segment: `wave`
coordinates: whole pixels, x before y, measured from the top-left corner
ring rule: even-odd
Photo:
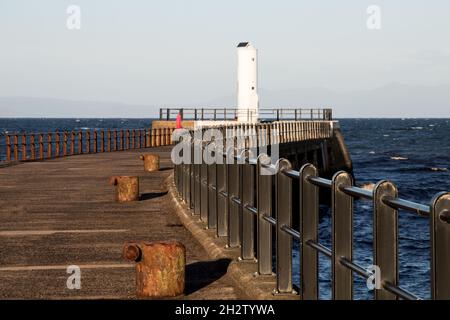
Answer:
[[[442,167],[429,167],[431,168],[427,168],[432,171],[444,172],[448,171],[448,168]]]
[[[417,167],[401,168],[397,169],[398,171],[403,172],[448,172],[449,170],[449,168],[445,167],[431,167],[423,166],[419,166]]]
[[[359,186],[360,188],[371,191],[374,189],[375,185],[374,183],[370,182],[369,183],[365,183]]]
[[[410,160],[406,157],[400,156],[391,156],[390,159],[392,160],[401,161],[406,160]]]

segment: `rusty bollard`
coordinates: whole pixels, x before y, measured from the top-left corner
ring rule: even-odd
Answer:
[[[115,186],[116,186],[115,199],[117,202],[121,202],[138,201],[139,199],[139,178],[134,176],[115,176],[110,178],[110,183]]]
[[[160,168],[160,159],[159,155],[153,154],[144,154],[140,156],[140,159],[143,160],[144,164],[144,170],[149,172],[158,171]]]
[[[136,262],[136,288],[138,297],[164,298],[165,297],[175,297],[184,293],[185,283],[186,250],[184,245],[176,241],[138,242],[126,242],[123,248],[123,256],[127,259]]]

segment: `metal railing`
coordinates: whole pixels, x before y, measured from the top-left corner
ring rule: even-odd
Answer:
[[[41,160],[56,158],[74,155],[120,151],[170,145],[172,144],[171,136],[175,129],[171,128],[155,128],[151,129],[124,129],[102,130],[84,130],[68,132],[60,132],[38,133],[4,134],[5,144],[5,150],[4,159],[7,163],[11,162]]]
[[[178,114],[180,114],[183,120],[234,120],[241,116],[243,116],[249,119],[253,118],[254,110],[245,110],[233,108],[160,108],[160,120],[175,120]],[[274,121],[287,120],[332,120],[332,109],[310,108],[312,109],[296,108],[273,108],[271,109],[259,109],[258,116],[260,120]]]
[[[316,167],[310,164],[303,165],[299,171],[293,170],[289,161],[282,158],[274,164],[267,162],[268,156],[261,155],[252,158],[248,148],[239,153],[235,148],[231,156],[235,163],[194,164],[192,157],[190,163],[176,165],[174,179],[179,194],[189,208],[205,222],[209,228],[215,229],[218,237],[226,237],[230,247],[240,247],[240,260],[257,260],[258,274],[263,275],[272,275],[272,245],[275,241],[276,294],[293,294],[292,261],[293,239],[300,240],[300,299],[317,300],[319,295],[318,274],[319,253],[332,260],[332,299],[353,299],[353,278],[355,274],[366,279],[372,278],[380,280],[380,287],[374,291],[375,299],[398,299],[417,300],[417,296],[400,287],[398,272],[398,210],[404,210],[430,219],[431,299],[450,299],[450,193],[438,193],[427,206],[398,198],[397,186],[389,181],[379,181],[372,191],[355,186],[352,175],[344,171],[338,172],[330,179],[321,178]],[[363,198],[373,202],[373,264],[379,267],[380,272],[372,272],[353,261],[353,207],[355,199]],[[330,249],[319,242],[318,232],[319,220],[319,189],[327,189],[331,192],[332,232]],[[203,142],[188,139],[180,143],[187,143],[192,150],[199,147],[202,153],[208,147],[229,160],[230,156],[222,147],[229,143]],[[292,222],[294,214],[299,216],[299,229],[294,229]],[[281,143],[291,134],[285,131],[277,140]],[[298,198],[299,212],[293,212],[293,201]],[[293,184],[298,184],[299,194],[293,194]],[[262,169],[271,171],[272,175],[262,174]],[[235,135],[227,135],[225,139],[236,139]]]

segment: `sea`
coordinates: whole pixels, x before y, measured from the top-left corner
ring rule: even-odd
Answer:
[[[381,180],[390,180],[396,184],[401,198],[428,205],[437,192],[450,190],[450,119],[407,119],[339,119],[341,128],[353,162],[356,184],[369,187]],[[424,299],[430,299],[430,277],[429,220],[404,211],[399,211],[399,286]],[[151,126],[152,119],[4,119],[0,120],[0,159],[5,160],[5,144],[4,133],[72,131],[73,130],[147,128]],[[372,266],[373,244],[372,204],[368,201],[361,200],[355,202],[354,224],[354,260],[363,267]],[[330,259],[320,255],[319,266],[319,289],[321,299],[331,299],[331,278]],[[321,207],[319,235],[320,242],[327,247],[331,247],[331,216],[328,208]],[[373,292],[368,289],[365,280],[355,274],[354,299],[373,299]],[[294,243],[293,261],[294,265],[293,271],[294,283],[299,284],[299,266],[298,243]]]

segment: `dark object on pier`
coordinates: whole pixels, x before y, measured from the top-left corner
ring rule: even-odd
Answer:
[[[159,155],[153,154],[144,154],[140,156],[140,158],[144,163],[144,170],[148,172],[159,171],[160,167],[160,160]]]
[[[116,187],[115,194],[115,200],[118,202],[122,202],[139,201],[139,178],[134,176],[115,176],[110,178],[110,183]]]
[[[126,259],[136,262],[136,291],[138,297],[162,298],[167,297],[175,297],[184,293],[185,283],[186,248],[182,243],[176,241],[138,242],[126,242],[123,248],[123,255]]]

